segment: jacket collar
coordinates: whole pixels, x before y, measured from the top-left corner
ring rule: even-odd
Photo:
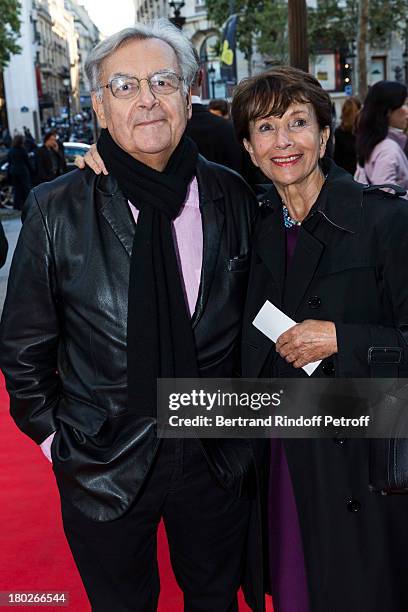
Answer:
[[[224,194],[220,184],[215,175],[216,174],[211,166],[211,163],[206,160],[202,155],[199,154],[197,164],[197,180],[199,185],[200,197],[200,207],[209,201],[217,202],[222,211],[224,209],[220,201],[224,198]],[[201,203],[201,199],[203,199],[203,203]]]
[[[199,155],[197,163],[197,170],[196,174],[199,189],[203,234],[203,254],[201,274],[199,291],[195,311],[192,318],[192,324],[193,328],[197,325],[204,311],[210,292],[211,286],[214,276],[224,224],[224,196],[219,183],[214,172],[205,158]]]
[[[106,220],[130,257],[132,250],[135,228],[135,224],[126,199],[120,190],[116,179],[110,174],[106,176],[102,174],[96,177],[96,202],[100,212]],[[93,172],[90,169],[85,171]]]
[[[322,215],[326,221],[341,230],[351,233],[357,233],[360,227],[362,208],[363,194],[365,186],[356,182],[350,174],[338,166],[331,159],[325,159],[322,163],[322,168],[325,175],[326,179],[318,198],[303,223],[307,229],[308,220],[316,214]],[[261,203],[267,206],[274,211],[281,208],[282,204],[280,197],[275,187],[271,185],[266,193],[261,199]]]

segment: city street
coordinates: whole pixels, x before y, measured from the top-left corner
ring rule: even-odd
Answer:
[[[14,218],[8,219],[3,217],[2,221],[9,245],[9,249],[7,261],[4,267],[0,269],[0,314],[2,311],[6,293],[8,276],[12,257],[21,227],[21,222],[19,218]]]

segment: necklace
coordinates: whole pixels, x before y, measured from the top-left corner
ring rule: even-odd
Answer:
[[[300,221],[295,220],[290,217],[289,212],[285,204],[282,205],[283,216],[285,228],[289,229],[295,226],[301,226],[302,222]]]
[[[302,221],[300,221],[292,219],[290,215],[287,207],[281,197],[282,205],[282,209],[285,228],[289,229],[293,227],[298,227],[302,225]],[[323,181],[322,185],[326,181],[327,175],[328,174],[322,174]]]

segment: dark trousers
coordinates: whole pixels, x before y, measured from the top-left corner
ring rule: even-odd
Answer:
[[[94,612],[152,612],[156,610],[160,586],[157,566],[156,539],[159,521],[163,518],[169,543],[172,566],[178,583],[184,594],[184,611],[189,612],[237,612],[237,591],[240,585],[244,566],[244,555],[251,502],[235,498],[221,487],[210,472],[198,442],[194,440],[163,440],[150,474],[138,498],[126,515],[110,522],[97,522],[86,518],[66,500],[62,498],[62,509],[64,529]]]

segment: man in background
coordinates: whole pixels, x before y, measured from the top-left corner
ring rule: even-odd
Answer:
[[[66,164],[63,152],[58,142],[56,133],[54,131],[50,131],[45,134],[42,147],[37,150],[36,155],[36,167],[37,171],[36,180],[39,183],[51,181],[63,174],[66,170]]]
[[[224,118],[213,115],[202,102],[201,97],[201,91],[203,75],[203,71],[200,67],[196,75],[191,88],[192,96],[192,115],[187,124],[186,133],[196,144],[201,155],[209,160],[226,166],[234,170],[242,175],[244,167],[244,159],[245,151],[236,138],[234,129],[232,123]],[[198,54],[195,53],[197,61],[199,61]]]
[[[213,114],[217,116],[223,117],[225,119],[230,119],[229,105],[227,100],[223,99],[211,99],[208,105],[208,110]]]

